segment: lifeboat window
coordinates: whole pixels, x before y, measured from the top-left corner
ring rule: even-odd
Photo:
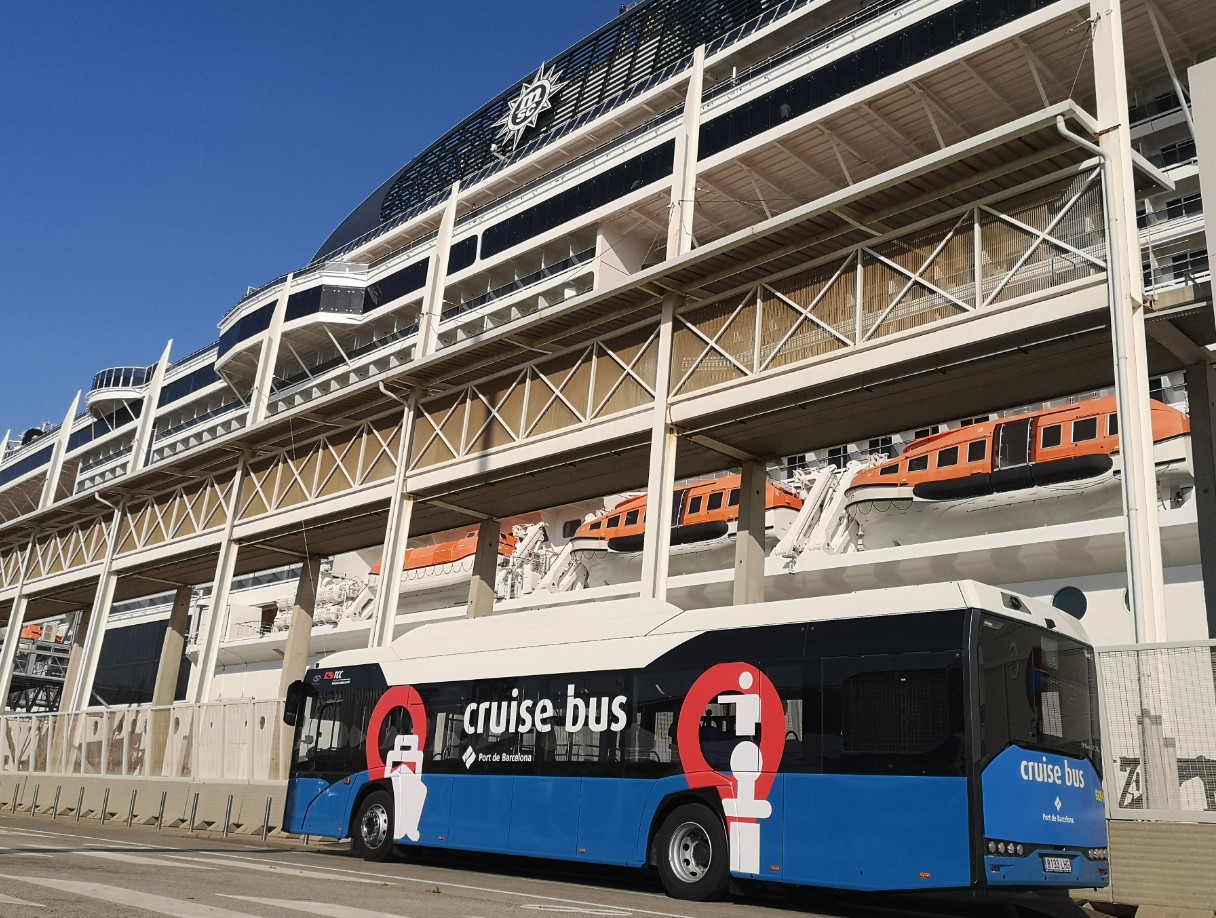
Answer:
[[[908,472],[914,472],[927,470],[929,461],[929,457],[925,455],[909,459],[908,464]]]
[[[1113,413],[1107,416],[1107,436],[1112,437],[1117,436],[1119,431],[1118,424],[1118,415]]]
[[[720,509],[723,505],[725,494],[725,492],[719,491],[711,494],[709,496],[707,504],[707,511],[712,511]]]
[[[694,514],[701,512],[703,498],[700,494],[691,498],[689,504],[687,513]]]
[[[1096,439],[1097,435],[1097,417],[1090,417],[1077,420],[1072,423],[1072,441],[1076,443],[1088,441]]]
[[[740,501],[740,489],[736,488],[730,491],[728,505],[733,507],[739,505]]]
[[[596,520],[590,525],[589,530],[598,530],[602,528],[602,520]]]
[[[986,457],[986,452],[987,440],[972,441],[968,446],[967,459],[968,463],[983,461]]]
[[[898,463],[893,464],[882,467],[879,474],[885,476],[888,475],[895,475],[900,471],[900,467]]]
[[[566,540],[574,537],[581,525],[581,521],[576,519],[564,522],[562,528],[562,535]]]
[[[608,519],[607,524],[607,528],[616,528],[620,526],[621,521],[621,517],[617,515]]]
[[[957,465],[959,460],[959,450],[957,446],[943,449],[937,453],[937,468]]]
[[[1043,428],[1041,432],[1041,447],[1045,449],[1057,447],[1061,445],[1062,439],[1062,426],[1059,424],[1054,424]]]
[[[639,521],[640,511],[638,508],[627,512],[624,522],[626,526],[636,525]]]

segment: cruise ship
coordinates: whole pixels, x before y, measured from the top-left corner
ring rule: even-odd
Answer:
[[[144,367],[102,367],[57,425],[32,426],[0,443],[0,620],[7,620],[0,688],[12,711],[275,699],[321,654],[386,643],[427,621],[644,596],[688,608],[972,577],[1046,600],[1082,620],[1097,645],[1209,640],[1216,629],[1216,473],[1213,469],[1211,346],[1216,341],[1202,195],[1216,184],[1216,5],[1185,0],[643,0],[499,93],[383,181],[300,263],[231,304],[216,304],[217,341],[183,357],[169,344]],[[20,674],[53,657],[62,698]],[[59,643],[10,639],[42,625]]]

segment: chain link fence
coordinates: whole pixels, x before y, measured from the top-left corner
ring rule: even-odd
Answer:
[[[1105,782],[1111,817],[1186,822],[1216,822],[1216,640],[1108,649],[1099,653],[1103,697]]]

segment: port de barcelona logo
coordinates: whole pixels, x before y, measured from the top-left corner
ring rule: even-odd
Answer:
[[[538,117],[552,106],[551,100],[564,85],[560,80],[560,74],[542,64],[534,77],[530,80],[525,80],[518,96],[508,102],[508,112],[497,124],[501,126],[503,135],[511,140],[513,150],[517,146],[525,131],[536,126]]]

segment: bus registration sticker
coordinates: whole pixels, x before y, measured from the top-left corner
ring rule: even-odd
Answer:
[[[1072,873],[1072,862],[1070,858],[1057,856],[1042,856],[1043,868],[1045,872],[1053,873],[1066,874]]]

